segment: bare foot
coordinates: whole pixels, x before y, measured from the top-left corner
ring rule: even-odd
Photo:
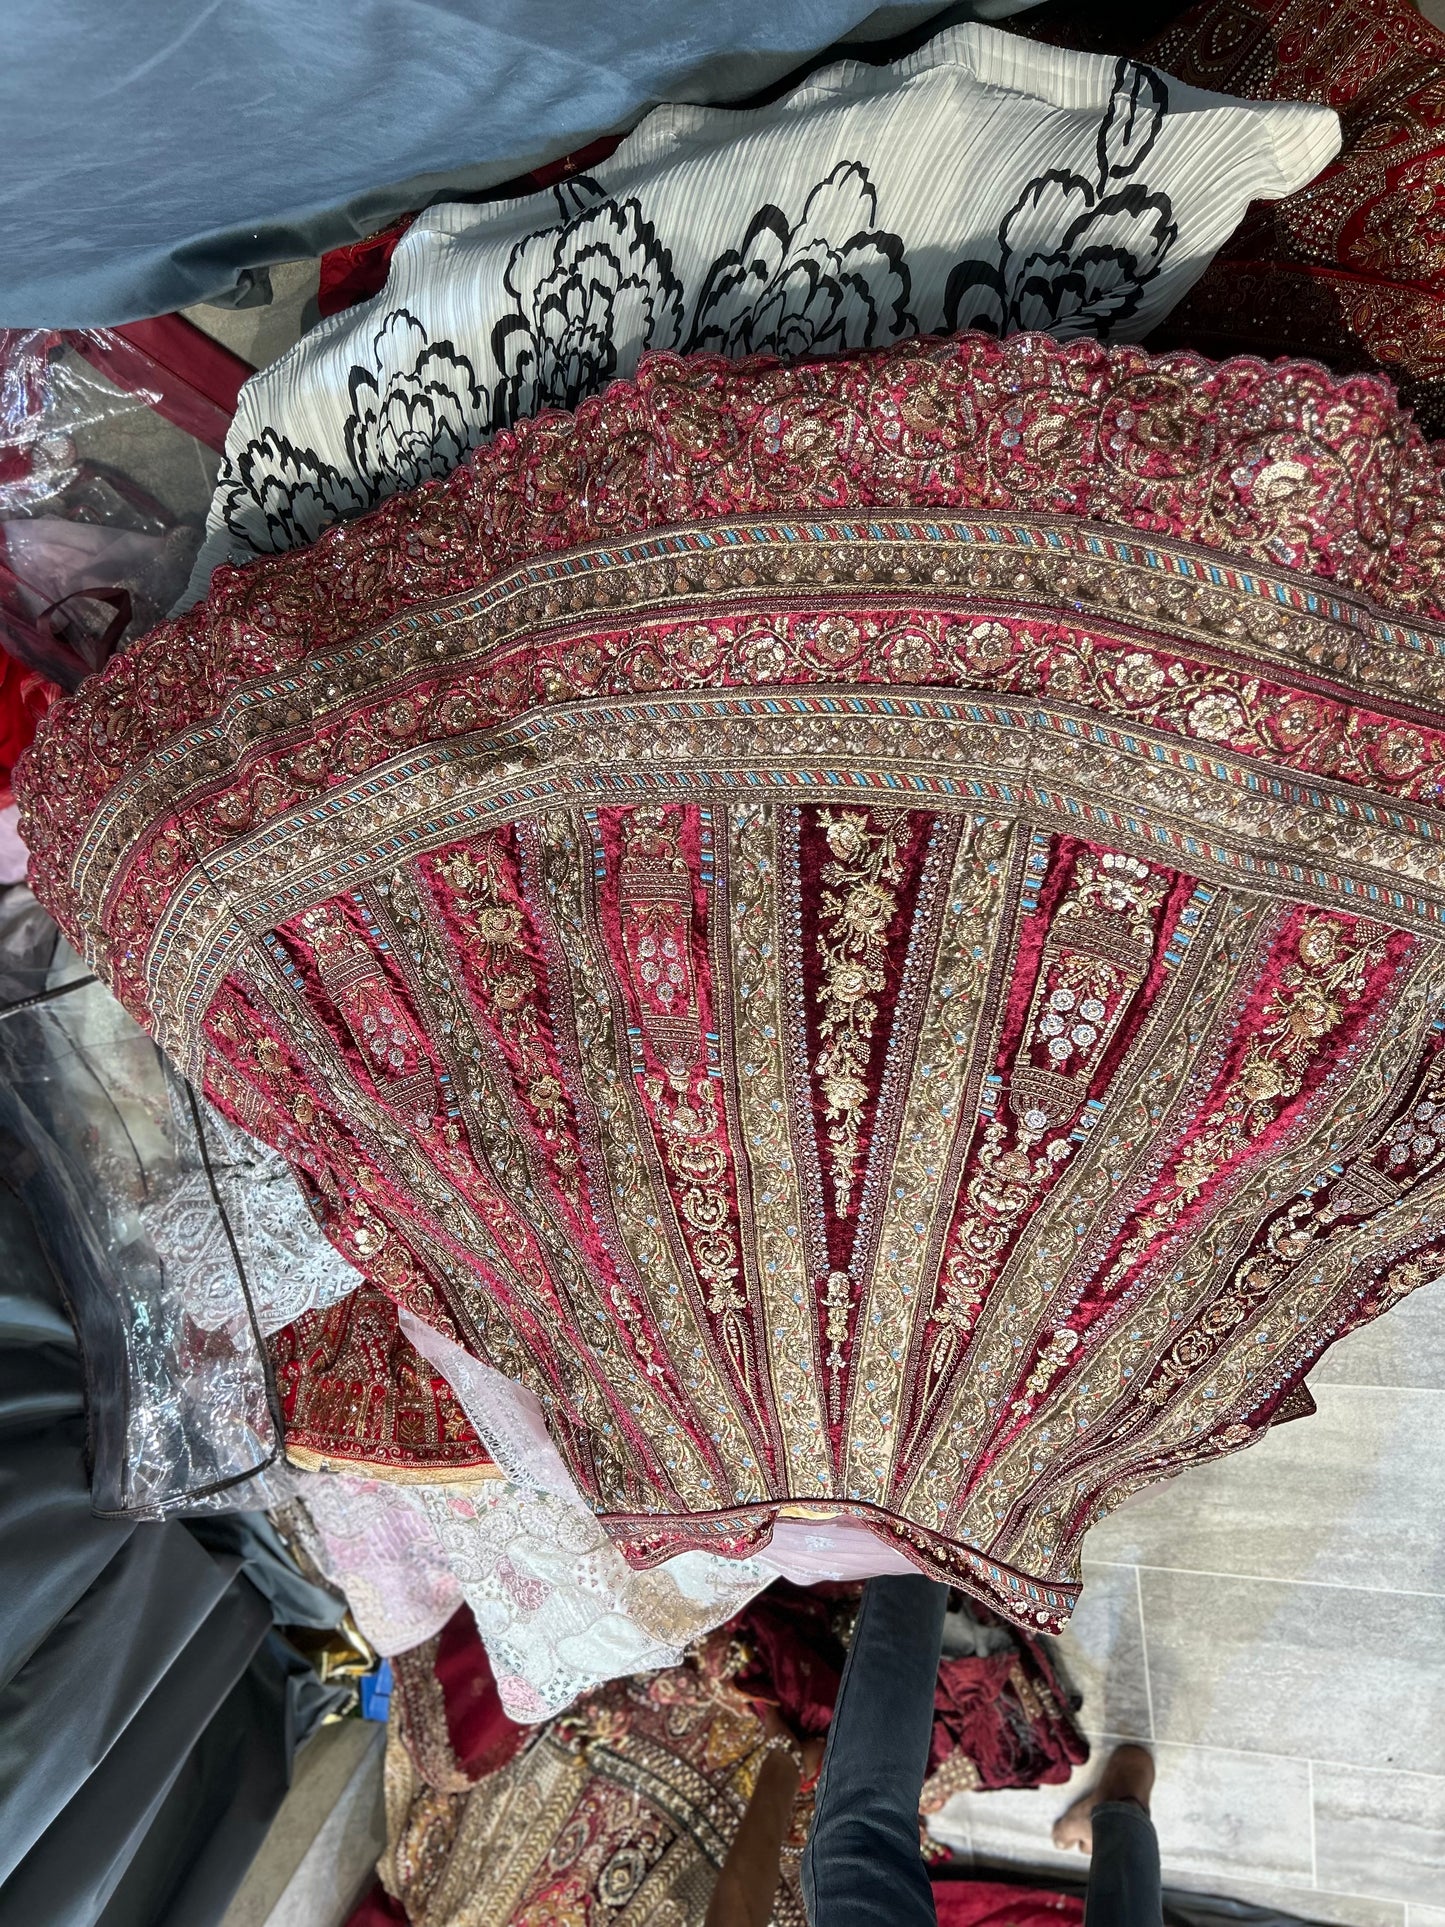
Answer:
[[[1085,1855],[1092,1852],[1092,1816],[1094,1808],[1101,1802],[1128,1799],[1135,1801],[1147,1813],[1155,1775],[1154,1761],[1145,1747],[1126,1743],[1117,1747],[1110,1756],[1097,1785],[1074,1802],[1056,1822],[1052,1832],[1053,1844],[1059,1851],[1075,1847]]]

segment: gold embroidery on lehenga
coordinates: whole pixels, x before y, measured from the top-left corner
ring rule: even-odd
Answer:
[[[396,1190],[409,1194],[466,1256],[468,1267],[501,1281],[514,1304],[547,1333],[564,1327],[566,1315],[556,1300],[554,1280],[539,1259],[527,1222],[517,1216],[485,1164],[469,1193],[451,1175],[419,1154],[410,1138],[396,1128],[391,1112],[352,1077],[345,1059],[312,1011],[275,978],[273,957],[263,951],[262,964],[249,978],[260,998],[286,1023],[292,1047],[304,1054],[313,1088],[336,1092],[362,1149]],[[635,1474],[616,1457],[609,1466],[605,1441],[615,1429],[596,1399],[595,1388],[582,1361],[565,1348],[555,1356],[563,1390],[599,1441],[594,1455],[605,1490],[616,1494],[614,1504],[627,1505],[635,1493]],[[516,1346],[496,1312],[488,1289],[467,1293],[467,1308],[485,1354],[520,1377],[547,1407],[555,1407],[556,1392],[529,1348]],[[363,1208],[360,1228],[372,1234],[371,1268],[377,1272],[376,1252],[394,1229],[409,1248],[416,1231],[408,1221],[391,1228],[378,1203]],[[449,1309],[459,1309],[452,1266],[446,1251],[422,1239],[412,1257],[451,1288],[443,1294]],[[353,1180],[376,1191],[377,1181],[370,1168],[352,1163]]]
[[[645,1362],[652,1354],[651,1341],[624,1300],[618,1320],[597,1316],[598,1281],[577,1261],[561,1212],[548,1194],[549,1164],[537,1155],[522,1125],[531,1089],[528,1074],[544,1061],[538,1027],[528,1027],[529,1053],[522,1057],[521,1093],[484,1037],[463,986],[462,960],[450,952],[424,886],[410,873],[397,871],[386,884],[384,917],[391,952],[411,968],[418,998],[428,1013],[430,1033],[450,1048],[454,1076],[462,1086],[478,1165],[527,1221],[544,1252],[557,1307],[545,1328],[570,1398],[586,1427],[590,1457],[606,1467],[606,1487],[620,1507],[638,1504],[644,1488],[622,1457],[608,1449],[617,1412],[608,1406],[623,1387],[648,1439],[659,1436],[668,1415],[650,1374],[627,1355],[624,1333]],[[556,1338],[565,1330],[588,1332],[592,1366]],[[487,981],[501,993],[504,1015],[516,1015],[517,1003],[507,991],[508,975],[503,971]],[[479,866],[462,866],[475,882]],[[575,1165],[563,1167],[563,1175],[575,1175]]]
[[[978,817],[963,826],[941,887],[941,919],[903,1089],[897,1148],[887,1172],[869,1289],[859,1324],[845,1447],[845,1489],[863,1498],[885,1490],[900,1442],[910,1330],[919,1322],[935,1243],[935,1217],[948,1206],[943,1181],[952,1147],[962,1125],[962,1104],[978,1044],[982,992],[1000,930],[1012,826]]]
[[[717,584],[700,581],[693,557],[667,554],[689,535],[654,535],[634,545],[667,557],[653,568],[582,548],[582,567],[539,609],[531,567],[513,570],[418,621],[414,613],[310,658],[278,684],[258,678],[235,713],[194,728],[124,774],[96,812],[72,861],[71,887],[86,901],[89,875],[115,874],[117,856],[152,822],[170,816],[194,784],[211,782],[238,757],[306,714],[322,730],[334,712],[358,711],[400,679],[436,670],[438,654],[463,678],[477,673],[483,690],[516,683],[515,670],[491,659],[546,618],[560,622],[595,609],[624,610],[637,599],[684,602],[731,586],[746,562],[744,589],[759,579],[776,581],[775,594],[840,583],[913,583],[924,596],[941,584],[966,597],[1001,591],[1011,607],[1087,610],[1106,621],[1117,608],[1143,616],[1164,635],[1244,642],[1248,655],[1335,674],[1399,699],[1445,698],[1445,660],[1436,631],[1392,620],[1338,590],[1321,606],[1317,584],[1231,568],[1206,567],[1187,552],[1029,522],[960,522],[872,524],[866,541],[852,526],[823,524],[805,545],[789,529],[749,519],[738,525],[750,550],[745,557],[714,553],[708,571]],[[428,722],[446,734],[500,721],[496,704],[455,691],[433,699]],[[357,725],[332,757],[361,775],[395,754],[397,737]],[[545,679],[568,693],[597,686],[595,669],[574,679],[549,667]],[[574,645],[579,665],[597,655],[598,639],[589,633]],[[1091,692],[1107,709],[1111,678],[1105,675]],[[659,661],[654,649],[632,650],[629,659]],[[616,690],[656,686],[622,677]],[[712,639],[704,674],[718,666]],[[1138,694],[1122,684],[1118,693],[1135,703]],[[312,744],[308,754],[325,757],[325,744]]]
[[[1114,1276],[1121,1274],[1182,1214],[1220,1170],[1271,1126],[1281,1109],[1299,1093],[1307,1070],[1342,1017],[1342,1001],[1359,998],[1368,970],[1383,957],[1385,931],[1363,919],[1351,931],[1331,917],[1306,918],[1295,941],[1296,958],[1286,965],[1258,1033],[1251,1039],[1237,1075],[1214,1119],[1192,1137],[1169,1173],[1167,1190],[1156,1200],[1147,1219],[1115,1260]],[[1157,1377],[1136,1394],[1145,1403],[1163,1403],[1187,1371],[1186,1354],[1196,1350],[1196,1365],[1210,1348],[1209,1341],[1186,1333],[1160,1368]],[[1241,1317],[1249,1286],[1241,1279],[1237,1282]]]
[[[391,989],[379,960],[333,905],[321,905],[304,913],[300,924],[313,949],[320,977],[347,1025],[363,1059],[389,1107],[422,1134],[442,1126],[440,1095],[425,1038],[418,1032],[402,1002]]]
[[[710,794],[763,785],[790,799],[802,782],[855,792],[861,810],[882,792],[955,815],[983,800],[1059,822],[1146,862],[1169,861],[1209,882],[1256,887],[1290,900],[1318,898],[1347,912],[1355,904],[1404,927],[1435,927],[1445,918],[1445,817],[1420,805],[1379,810],[1351,786],[1321,777],[1304,786],[1282,780],[1261,810],[1259,764],[1241,755],[1035,701],[1026,708],[983,698],[964,703],[936,690],[884,693],[859,689],[842,715],[828,697],[795,689],[763,699],[744,692],[709,692],[656,703],[578,703],[563,711],[536,711],[509,731],[497,731],[475,762],[450,744],[427,751],[379,797],[373,778],[353,792],[339,786],[303,818],[283,819],[209,859],[205,888],[175,892],[147,951],[147,973],[165,995],[156,1021],[183,1054],[196,1048],[188,1018],[250,940],[246,931],[274,925],[346,885],[527,809],[651,796],[677,802],[694,795],[698,760],[708,763]],[[516,758],[526,744],[525,781]],[[906,694],[908,720],[895,713]]]
[[[1246,973],[1258,905],[1218,903],[1197,922],[1195,939],[1157,997],[1103,1097],[1097,1118],[1028,1217],[1027,1229],[977,1302],[977,1323],[969,1306],[960,1307],[968,1344],[953,1371],[948,1397],[919,1446],[907,1501],[951,1531],[987,1536],[987,1521],[975,1521],[975,1505],[988,1506],[996,1489],[986,1485],[982,1500],[970,1499],[982,1470],[994,1417],[1022,1376],[1039,1342],[1062,1326],[1076,1300],[1090,1288],[1086,1272],[1088,1254],[1110,1248],[1132,1180],[1147,1186],[1151,1151],[1173,1106],[1190,1090],[1214,1042],[1217,1025],[1229,1028],[1230,990]],[[1042,1446],[1057,1458],[1075,1435],[1069,1413],[1060,1418],[1034,1411],[1019,1440],[1020,1462],[1032,1464]],[[1050,839],[1041,833],[1035,837],[1029,865],[1047,864]],[[1057,1571],[1046,1559],[1039,1570]]]
[[[1086,1097],[1090,1079],[1146,973],[1154,953],[1155,919],[1168,883],[1135,857],[1109,851],[1098,857],[1082,854],[1071,890],[1058,907],[1037,978],[1020,1051],[1009,1077],[1009,1097],[1025,1150],[1051,1129],[1073,1122]]]
[[[751,1420],[734,1403],[705,1323],[705,1300],[687,1256],[676,1222],[660,1163],[647,1153],[651,1127],[633,1079],[620,994],[605,960],[585,852],[592,849],[569,816],[549,815],[535,829],[543,896],[538,906],[551,969],[566,981],[574,1057],[571,1070],[597,1126],[590,1128],[579,1107],[579,1136],[592,1196],[607,1199],[605,1224],[614,1260],[623,1275],[635,1279],[666,1343],[688,1399],[701,1416],[713,1449],[711,1465],[688,1444],[684,1428],[668,1421],[665,1453],[689,1507],[700,1512],[761,1495],[761,1440],[751,1436]]]
[[[897,889],[903,877],[899,846],[908,825],[865,811],[822,811],[817,818],[832,859],[823,868],[818,920],[817,941],[821,967],[818,986],[820,1048],[812,1066],[822,1094],[828,1137],[833,1212],[843,1220],[853,1214],[863,1119],[871,1096],[868,1076],[880,1012],[878,999],[885,987],[885,946],[897,911]],[[819,1296],[824,1319],[830,1419],[836,1427],[841,1420],[841,1380],[850,1333],[856,1282],[849,1271],[833,1266],[821,1282]]]
[[[1014,1516],[1027,1512],[1029,1522],[1021,1536],[1000,1541],[1006,1555],[1049,1560],[1057,1556],[1061,1514],[1076,1518],[1067,1543],[1076,1547],[1099,1499],[1131,1463],[1170,1459],[1197,1440],[1226,1431],[1229,1415],[1248,1409],[1247,1386],[1267,1383],[1281,1350],[1302,1329],[1298,1317],[1281,1321],[1279,1294],[1288,1268],[1256,1257],[1240,1260],[1238,1253],[1256,1245],[1260,1225],[1318,1172],[1329,1169],[1391,1093],[1391,1064],[1416,1059],[1445,988],[1437,959],[1432,982],[1415,977],[1397,1006],[1391,999],[1370,1015],[1383,1034],[1362,1058],[1346,1057],[1240,1188],[1180,1250],[1162,1238],[1133,1282],[1119,1319],[1092,1343],[1087,1391],[1072,1382],[1035,1418],[1053,1438],[1075,1439],[1039,1481],[1027,1451],[1012,1449],[990,1469]],[[1190,1378],[1187,1399],[1139,1399],[1152,1360],[1163,1359],[1166,1374],[1175,1355],[1191,1354],[1209,1369]],[[1263,1028],[1279,1038],[1279,1002],[1263,1018]],[[1322,963],[1328,947],[1308,938],[1305,947]],[[1187,1132],[1192,1126],[1187,1111],[1170,1128]],[[1292,1208],[1279,1223],[1298,1223]],[[1317,1303],[1305,1324],[1319,1316]]]
[[[215,1038],[211,1087],[283,1139],[383,1287],[467,1306],[483,1337],[504,1323],[551,1420],[595,1433],[594,1497],[639,1516],[614,1523],[643,1558],[716,1532],[739,1547],[784,1496],[864,1515],[875,1491],[896,1537],[1042,1615],[1087,1517],[1142,1480],[1239,1441],[1319,1344],[1377,1295],[1425,1275],[1442,1205],[1441,1093],[1423,1074],[1445,922],[1445,651],[1438,621],[1440,505],[1421,446],[1386,407],[1298,369],[1279,379],[1023,342],[994,359],[946,346],[795,372],[684,374],[669,362],[595,412],[521,435],[526,499],[508,460],[388,511],[346,568],[272,564],[138,660],[176,678],[144,709],[122,663],[52,731],[89,799],[73,841],[53,792],[32,805],[54,831],[56,899],[130,1002],[200,1069],[217,998],[256,999],[256,1038]],[[982,883],[976,942],[905,883],[900,852],[958,850],[981,818],[1014,843],[1071,841],[1078,897],[1029,929],[1025,984],[1013,881]],[[439,913],[430,932],[473,952],[490,981],[471,1009],[484,1060],[470,1085],[444,982],[386,952],[386,914],[412,884]],[[454,930],[430,859],[501,827],[519,850],[538,929],[532,1029],[513,896],[467,876]],[[778,854],[802,820],[833,847],[817,950],[802,971]],[[705,516],[711,506],[798,508],[850,441],[850,514]],[[955,986],[968,1007],[888,998],[896,952]],[[1209,956],[1173,957],[1159,912],[1193,888]],[[689,854],[698,821],[727,825],[732,882],[718,894]],[[163,724],[130,774],[105,741],[131,707]],[[825,1438],[841,1397],[851,1455],[843,1483]],[[708,1006],[725,944],[739,1009]],[[1218,398],[1258,392],[1264,440]],[[623,432],[606,454],[598,420],[615,406]]]
[[[1350,1244],[1352,1228],[1333,1229],[1342,1217],[1363,1211],[1375,1217],[1372,1236],[1377,1236],[1389,1202],[1364,1175],[1378,1176],[1373,1159],[1420,1144],[1420,1179],[1442,1163],[1440,1144],[1421,1128],[1420,1111],[1432,1122],[1437,1110],[1428,1093],[1445,1094],[1445,1067],[1438,1058],[1401,1122],[1387,1129],[1377,1113],[1396,1094],[1389,1075],[1392,1066],[1415,1062],[1433,1029],[1445,983],[1438,955],[1406,986],[1397,1009],[1383,1008],[1376,1014],[1389,1028],[1351,1084],[1350,1101],[1331,1120],[1331,1141],[1315,1148],[1314,1169],[1325,1168],[1326,1180],[1286,1209],[1270,1226],[1265,1244],[1239,1263],[1222,1291],[1216,1285],[1192,1326],[1176,1342],[1140,1396],[1145,1405],[1162,1407],[1184,1381],[1186,1360],[1197,1366],[1231,1342],[1230,1335],[1274,1295],[1286,1276]],[[1314,919],[1300,935],[1301,965],[1287,970],[1264,1034],[1277,1044],[1286,1038],[1291,1082],[1302,1068],[1303,1039],[1326,1035],[1339,1018],[1337,998],[1360,995],[1362,969],[1374,953],[1367,928],[1354,952],[1340,952],[1333,929],[1323,935]],[[1348,1128],[1361,1109],[1374,1120],[1372,1140],[1356,1151],[1336,1183],[1330,1175]]]
[[[951,1334],[969,1327],[1020,1227],[1074,1151],[1073,1127],[1084,1108],[1093,1071],[1143,981],[1153,955],[1156,919],[1168,884],[1135,858],[1085,851],[1048,931],[1015,1060],[986,1093],[981,1109],[977,1168],[964,1187],[965,1208],[951,1234],[940,1278],[938,1347],[952,1345]],[[1028,887],[1034,891],[1042,884],[1048,857],[1047,843],[1036,840]],[[1012,1112],[1012,1129],[997,1109],[1005,1092]],[[942,1369],[935,1356],[932,1377]]]
[[[818,817],[832,860],[824,867],[818,941],[822,968],[819,983],[821,1049],[813,1066],[823,1094],[829,1134],[833,1205],[839,1218],[850,1215],[863,1116],[868,1099],[867,1074],[879,1012],[877,1000],[885,985],[883,966],[886,942],[897,908],[897,887],[903,878],[898,846],[904,826],[865,811],[823,811]]]
[[[780,890],[780,809],[746,800],[730,805],[725,818],[732,900],[731,973],[734,986],[734,1076],[739,1126],[745,1157],[739,1178],[747,1191],[755,1233],[759,1288],[768,1332],[767,1361],[786,1456],[778,1487],[792,1496],[812,1497],[829,1490],[834,1475],[827,1448],[821,1399],[823,1377],[813,1293],[814,1275],[806,1232],[806,1209],[796,1161],[786,1057],[790,1032],[785,1012],[787,944]]]
[[[575,1208],[579,1203],[578,1162],[565,1094],[549,1060],[543,1040],[536,979],[524,938],[524,912],[507,887],[502,850],[493,838],[482,838],[452,853],[437,866],[456,894],[454,909],[469,944],[469,964],[477,980],[487,986],[488,1001],[503,1037],[517,1058],[519,1082],[544,1143],[560,1188]]]
[[[751,1350],[739,1314],[746,1302],[738,1288],[740,1265],[731,1227],[727,1158],[720,1141],[721,1126],[712,1076],[705,1057],[692,958],[693,884],[687,864],[678,851],[677,812],[644,805],[628,814],[622,829],[624,848],[618,892],[623,939],[646,1039],[665,1066],[665,1074],[643,1073],[641,1085],[658,1118],[660,1138],[677,1186],[675,1197],[689,1234],[688,1242],[706,1289],[707,1310],[721,1321],[730,1356],[753,1397]]]

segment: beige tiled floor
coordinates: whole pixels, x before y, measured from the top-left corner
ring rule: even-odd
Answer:
[[[1082,1603],[1061,1648],[1098,1753],[1119,1736],[1152,1741],[1160,1771],[1155,1808],[1166,1872],[1173,1885],[1271,1903],[1308,1919],[1360,1927],[1445,1927],[1445,1284],[1416,1294],[1377,1324],[1336,1346],[1310,1379],[1319,1414],[1276,1429],[1259,1446],[1140,1496],[1090,1535]],[[1073,1792],[1056,1787],[1027,1793],[960,1795],[937,1820],[939,1834],[985,1858],[1058,1865],[1047,1830]]]

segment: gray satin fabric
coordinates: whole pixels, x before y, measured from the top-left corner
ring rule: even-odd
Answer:
[[[0,1181],[0,1635],[0,1927],[215,1927],[284,1795],[296,1746],[335,1702],[302,1659],[272,1632],[273,1622],[334,1625],[342,1603],[301,1576],[264,1517],[207,1518],[195,1526],[95,1519],[90,1510],[80,1357],[55,1281],[24,1206]],[[25,1161],[14,1141],[0,1138],[0,1177]]]
[[[0,1301],[0,1683],[9,1683],[126,1545],[133,1529],[128,1523],[97,1519],[91,1514],[85,1469],[85,1422],[79,1360],[73,1331],[53,1294],[55,1289],[26,1214],[8,1193],[0,1189],[0,1275],[7,1283]],[[0,1866],[8,1843],[0,1822]],[[0,1752],[8,1736],[0,1724]]]
[[[487,188],[631,125],[659,100],[738,100],[781,79],[872,14],[871,0],[635,0],[625,7],[580,0],[147,0],[5,0],[0,105],[7,163],[0,175],[0,326],[89,326],[156,314],[233,291],[243,271],[310,255],[373,231],[403,210]],[[887,6],[869,32],[896,32],[939,10],[936,4]]]
[[[206,1927],[222,1917],[274,1818],[277,1788],[286,1785],[297,1744],[335,1704],[335,1696],[286,1641],[270,1633],[179,1769],[117,1886],[98,1917],[97,1927]]]
[[[155,1680],[135,1680],[134,1653],[123,1654],[117,1692],[106,1695],[108,1715],[121,1710],[128,1717],[102,1758],[77,1787],[68,1785],[75,1766],[88,1762],[86,1722],[76,1734],[75,1681],[101,1686],[104,1663],[93,1654],[90,1671],[74,1674],[66,1706],[67,1732],[83,1750],[77,1762],[32,1731],[28,1737],[44,1749],[37,1764],[55,1768],[47,1778],[64,1792],[64,1802],[0,1889],[0,1927],[40,1921],[77,1927],[97,1921],[148,1835],[185,1763],[270,1631],[270,1608],[243,1579],[233,1588],[224,1583],[213,1607],[179,1648],[168,1645],[177,1624],[164,1613],[159,1589],[147,1591],[142,1608],[157,1618],[132,1622],[142,1644],[155,1640],[167,1659]],[[173,1548],[185,1534],[183,1527],[138,1527],[134,1543],[168,1540]],[[146,1576],[162,1582],[169,1561],[163,1554]],[[133,1703],[128,1688],[144,1683],[145,1696]],[[128,1598],[120,1608],[127,1618],[137,1601]],[[38,1811],[32,1797],[25,1819]]]
[[[0,1877],[7,1879],[38,1840],[91,1779],[154,1696],[171,1684],[171,1669],[229,1591],[235,1568],[213,1560],[183,1530],[163,1528],[138,1529],[0,1694]],[[260,1615],[251,1643],[225,1681],[227,1690],[270,1625],[269,1611],[259,1599]],[[58,1722],[64,1722],[65,1747],[51,1743]],[[198,1735],[192,1731],[171,1755],[183,1754]],[[212,1694],[204,1712],[208,1718],[221,1696]]]

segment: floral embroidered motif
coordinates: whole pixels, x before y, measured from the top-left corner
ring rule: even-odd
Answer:
[[[747,1302],[738,1288],[739,1268],[726,1183],[728,1168],[714,1086],[705,1060],[692,963],[693,878],[677,847],[678,812],[644,806],[628,814],[618,894],[624,943],[646,1037],[666,1071],[641,1074],[641,1086],[656,1116],[668,1163],[678,1183],[677,1206],[690,1235],[689,1245],[707,1289],[708,1312],[723,1320],[729,1352],[744,1382],[753,1377],[750,1339],[738,1314]]]
[[[1157,919],[1169,882],[1136,858],[1085,850],[1078,857],[1071,886],[1058,905],[1043,950],[1015,1061],[1005,1079],[1015,1128],[996,1113],[997,1089],[985,1095],[976,1170],[964,1188],[967,1209],[954,1229],[943,1270],[930,1377],[935,1383],[953,1363],[959,1334],[969,1329],[1024,1218],[1072,1154],[1069,1132],[1083,1109],[1094,1070],[1142,983],[1153,954]],[[1027,870],[1030,891],[1042,884],[1050,859],[1047,844],[1038,839]]]
[[[832,860],[824,868],[819,938],[822,967],[820,1033],[824,1042],[814,1067],[824,1099],[829,1135],[833,1204],[839,1218],[850,1214],[863,1119],[869,1096],[866,1073],[880,1012],[877,999],[884,987],[883,957],[886,940],[897,909],[896,887],[902,878],[898,829],[885,820],[861,811],[821,812],[820,820]]]
[[[1127,1259],[1192,1203],[1225,1165],[1273,1124],[1283,1106],[1298,1095],[1307,1071],[1350,1005],[1361,997],[1369,972],[1385,958],[1384,930],[1364,920],[1352,926],[1324,915],[1304,919],[1295,941],[1295,957],[1284,966],[1258,1032],[1249,1043],[1220,1110],[1190,1142],[1153,1209],[1152,1220],[1124,1251]],[[1175,1340],[1154,1377],[1137,1394],[1146,1405],[1163,1405],[1188,1374],[1207,1360],[1221,1335],[1240,1323],[1276,1282],[1278,1271],[1266,1258],[1250,1257],[1237,1267],[1230,1287],[1215,1296],[1201,1323]]]
[[[326,989],[338,1006],[369,1070],[389,1103],[418,1133],[448,1132],[429,1050],[395,989],[389,984],[378,959],[335,909],[328,906],[306,912],[300,922],[313,947],[317,966]],[[448,1141],[456,1141],[453,1128]]]
[[[492,982],[492,1003],[501,1033],[514,1057],[517,1075],[565,1194],[575,1206],[579,1201],[579,1163],[566,1095],[548,1055],[539,1005],[539,988],[525,941],[525,912],[511,889],[502,852],[495,841],[485,838],[442,859],[437,868],[458,894],[454,907],[470,947],[472,966]],[[481,1101],[479,1092],[472,1093],[474,1106]]]
[[[619,890],[625,944],[647,1039],[666,1067],[668,1079],[679,1094],[687,1089],[701,1051],[701,1035],[691,956],[693,884],[689,868],[678,852],[677,832],[678,812],[645,805],[630,813],[624,831],[625,846]]]
[[[825,1334],[828,1347],[826,1362],[830,1380],[830,1416],[834,1424],[838,1423],[840,1415],[839,1377],[844,1367],[844,1347],[848,1344],[853,1293],[851,1281],[847,1272],[834,1270],[827,1277],[822,1296],[825,1319]]]
[[[1025,1381],[1025,1394],[1034,1397],[1042,1395],[1057,1372],[1064,1367],[1081,1342],[1079,1333],[1069,1328],[1060,1328],[1049,1341],[1040,1355],[1034,1369]]]
[[[1072,1121],[1083,1102],[1091,1072],[1105,1052],[1129,1002],[1138,989],[1153,955],[1155,918],[1168,884],[1136,858],[1108,851],[1101,856],[1082,855],[1072,891],[1060,905],[1038,977],[1026,1025],[1024,1047],[1008,1081],[1014,1111],[1030,1143],[1050,1127]]]

